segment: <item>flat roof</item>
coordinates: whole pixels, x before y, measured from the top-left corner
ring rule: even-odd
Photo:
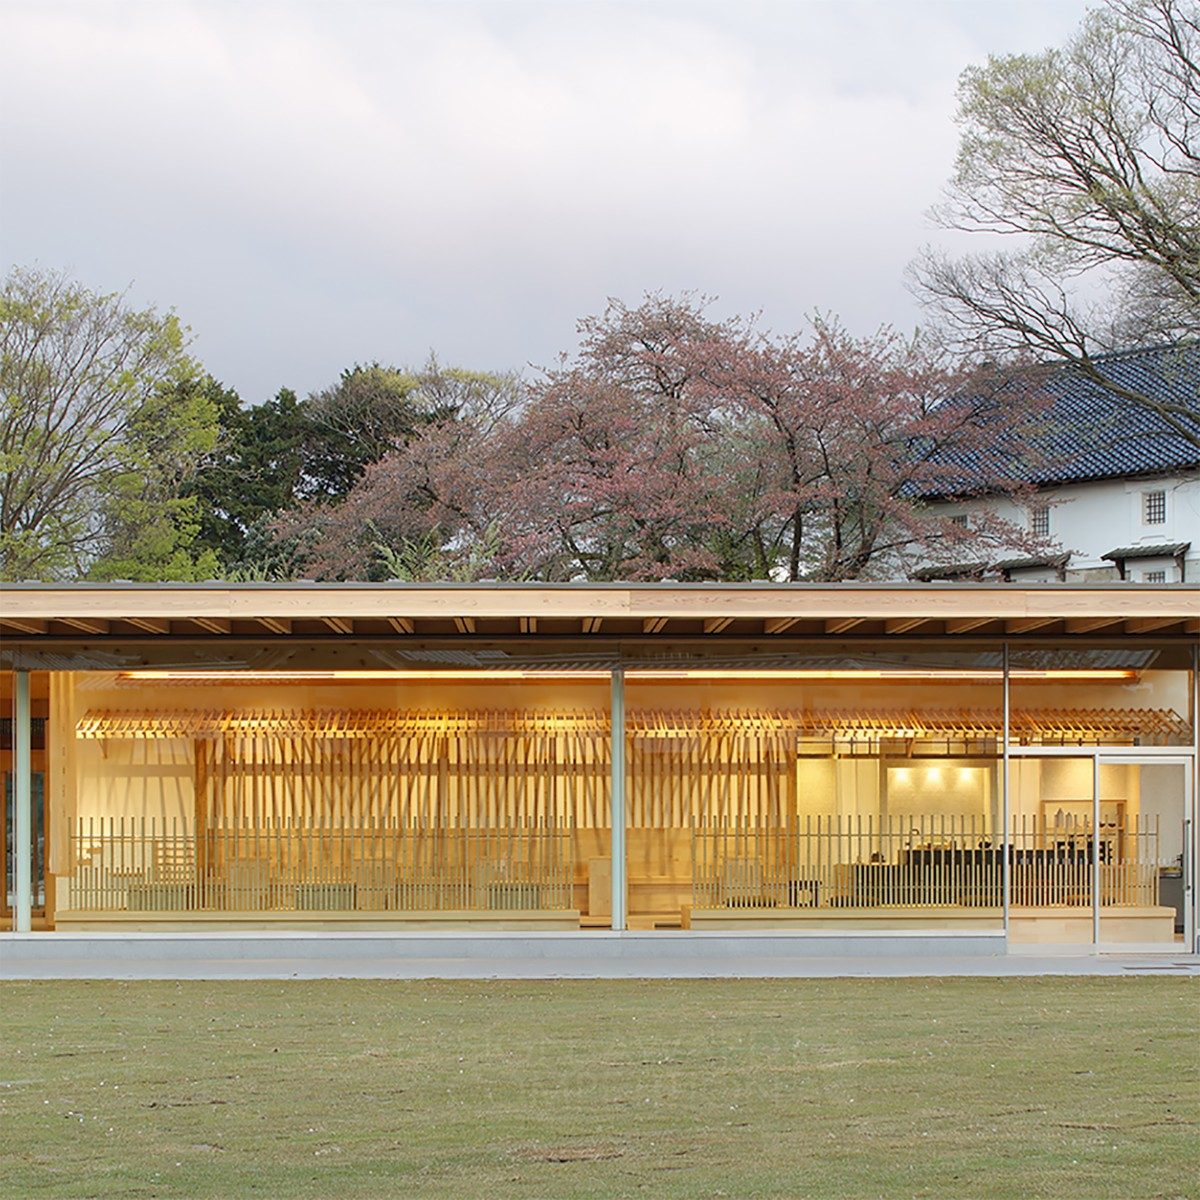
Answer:
[[[959,583],[719,584],[653,583],[208,583],[192,584],[76,583],[0,584],[0,638],[8,646],[120,643],[151,640],[210,644],[216,640],[376,640],[583,639],[615,636],[622,639],[783,640],[961,638],[1193,637],[1200,635],[1200,584]]]

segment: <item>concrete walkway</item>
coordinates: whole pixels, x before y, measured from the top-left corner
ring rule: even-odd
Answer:
[[[519,936],[299,934],[0,934],[0,980],[65,979],[145,980],[320,979],[481,979],[778,978],[1087,975],[1128,977],[1141,974],[1200,977],[1200,957],[1171,947],[1150,951],[1006,947],[1001,939],[966,943],[922,937],[905,940],[869,938],[818,941],[769,935],[713,935],[659,931],[655,933],[524,934]]]

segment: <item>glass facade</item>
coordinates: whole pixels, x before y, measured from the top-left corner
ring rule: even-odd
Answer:
[[[1010,651],[998,646],[829,645],[780,653],[698,655],[641,645],[619,657],[622,703],[614,736],[612,660],[529,662],[517,670],[448,665],[397,671],[50,671],[34,677],[35,771],[46,797],[35,856],[49,920],[61,928],[222,927],[231,921],[276,927],[610,928],[661,929],[1006,929],[1011,941],[1163,941],[1182,937],[1191,918],[1182,897],[1194,803],[1195,687],[1189,646],[1136,646]],[[15,852],[6,792],[6,859]]]

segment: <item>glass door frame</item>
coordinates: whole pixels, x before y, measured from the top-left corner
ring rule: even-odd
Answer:
[[[1197,873],[1200,868],[1200,840],[1196,836],[1196,762],[1194,753],[1182,747],[1010,746],[1006,750],[1004,770],[1007,776],[1009,761],[1017,759],[1090,759],[1092,764],[1092,829],[1099,831],[1101,805],[1099,779],[1101,765],[1155,765],[1180,766],[1184,769],[1183,832],[1184,948],[1190,953],[1198,953],[1196,886]],[[1097,948],[1101,945],[1100,838],[1093,835],[1091,857],[1092,945]],[[1004,926],[1007,935],[1011,906],[1011,870],[1006,870],[1004,890]],[[1007,861],[1011,861],[1011,828],[1006,814],[1005,841]],[[1005,795],[1010,785],[1005,779]]]

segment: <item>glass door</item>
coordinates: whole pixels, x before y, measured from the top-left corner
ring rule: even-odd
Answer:
[[[1194,847],[1192,835],[1192,762],[1186,756],[1116,754],[1101,751],[1099,772],[1101,793],[1099,941],[1103,944],[1133,943],[1195,946]]]
[[[1096,757],[1091,753],[1047,751],[1014,755],[1009,762],[1009,891],[1008,928],[1010,944],[1089,944],[1095,939],[1093,898],[1096,890]]]
[[[1193,761],[1187,754],[1148,751],[1039,748],[1016,751],[1009,761],[1009,940],[1011,944],[1195,946],[1196,933]]]

